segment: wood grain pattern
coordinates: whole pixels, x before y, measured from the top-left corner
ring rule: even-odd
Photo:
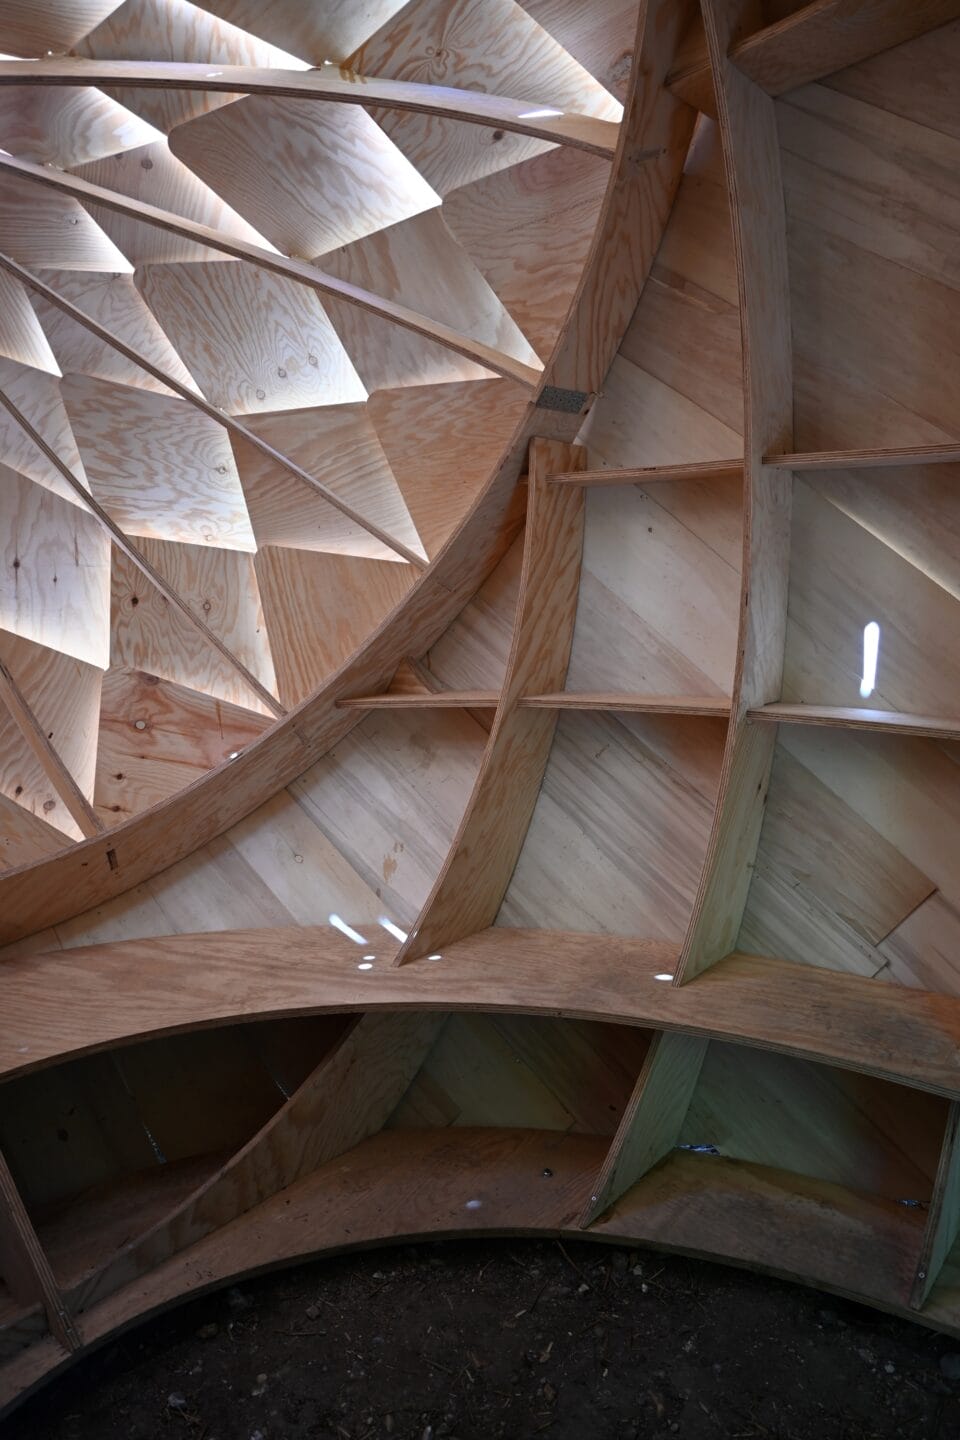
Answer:
[[[0,1254],[3,1258],[5,1275],[12,1274],[15,1289],[24,1291],[29,1301],[40,1299],[45,1310],[50,1331],[67,1352],[79,1350],[82,1343],[64,1299],[57,1284],[4,1156],[0,1155]]]
[[[60,52],[70,49],[115,8],[115,0],[53,0],[40,10],[29,0],[8,0],[4,7],[0,35],[4,49],[10,53],[39,56],[51,51]]]
[[[157,137],[154,130],[112,98],[96,90],[80,86],[41,88],[29,83],[6,86],[0,94],[0,138],[4,149],[39,163],[67,169],[99,160],[127,149],[154,142]],[[44,61],[19,62],[25,71]]]
[[[554,731],[555,718],[550,712],[518,710],[517,701],[527,691],[560,688],[565,677],[572,639],[583,539],[583,499],[580,491],[548,487],[546,478],[552,470],[586,462],[586,452],[537,438],[531,443],[524,559],[513,642],[497,713],[473,796],[442,873],[399,957],[400,962],[423,955],[492,923],[505,892],[532,815]]]
[[[62,194],[45,194],[13,171],[16,167],[12,160],[0,180],[0,248],[18,260],[41,268],[130,274],[132,266],[76,198]]]
[[[10,669],[0,655],[0,701],[12,719],[45,776],[67,813],[84,836],[89,837],[102,833],[103,825],[80,786],[58,752],[46,730],[31,707]]]
[[[914,735],[945,739],[960,740],[960,719],[953,717],[939,717],[846,707],[775,703],[747,713],[752,721],[860,729],[882,733]]]
[[[957,1148],[957,1136],[960,1113],[957,1103],[952,1101],[944,1129],[939,1163],[911,1300],[913,1307],[921,1308],[940,1277],[944,1264],[953,1248],[960,1223],[960,1159]]]

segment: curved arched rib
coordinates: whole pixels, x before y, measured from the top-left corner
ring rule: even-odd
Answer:
[[[318,479],[291,460],[239,421],[211,404],[198,393],[152,363],[134,349],[126,345],[51,287],[7,255],[0,253],[0,267],[18,278],[28,287],[108,346],[141,368],[232,434],[239,437],[310,486],[330,505],[408,563],[422,570],[427,562],[356,511]]]
[[[241,677],[246,685],[260,698],[274,716],[281,717],[287,713],[286,709],[247,668],[163,578],[80,482],[69,467],[49,445],[4,391],[0,390],[0,404],[11,416],[107,532],[112,540],[168,602],[175,606]]]
[[[613,158],[620,128],[617,123],[534,103],[480,92],[366,76],[334,65],[304,72],[243,66],[120,60],[82,60],[67,56],[35,61],[0,61],[0,84],[22,84],[150,89],[179,89],[285,97],[323,102],[355,104],[438,116],[507,131]]]
[[[289,257],[232,237],[228,234],[65,173],[4,154],[0,156],[0,169],[73,196],[82,203],[97,205],[180,236],[208,248],[258,266],[299,283],[319,294],[334,297],[431,341],[503,377],[535,389],[540,383],[543,372],[415,311],[320,270],[307,261]]]

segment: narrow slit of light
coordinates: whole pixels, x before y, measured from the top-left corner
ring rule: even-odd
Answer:
[[[877,622],[872,621],[865,625],[863,633],[863,671],[860,687],[860,694],[862,698],[868,698],[872,693],[876,684],[876,680],[880,638],[880,627]]]
[[[328,918],[330,925],[336,928],[344,934],[353,942],[360,945],[365,945],[369,942],[362,935],[351,927],[337,914],[331,913]]]
[[[382,928],[402,943],[406,941],[408,937],[407,932],[405,932],[386,917],[380,917],[378,922]]]
[[[654,979],[657,981],[668,982],[672,982],[675,978],[672,973],[662,972],[654,975]]]
[[[548,108],[542,108],[520,113],[517,118],[522,120],[557,117],[562,116],[564,112],[560,110]]]

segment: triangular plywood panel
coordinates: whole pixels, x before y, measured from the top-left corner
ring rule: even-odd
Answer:
[[[273,66],[298,66],[294,57],[217,18],[187,0],[171,4],[164,0],[124,0],[76,49],[78,54],[89,58],[112,59],[141,58],[146,50],[154,60]],[[191,118],[232,103],[235,97],[214,92],[144,89],[122,90],[117,98],[164,133]]]
[[[86,490],[90,488],[62,398],[61,385],[53,375],[38,372],[0,358],[0,387],[32,427]],[[83,507],[82,500],[56,467],[39,448],[15,417],[0,406],[0,443],[6,464],[73,506]]]
[[[0,146],[19,158],[65,170],[153,142],[157,137],[154,129],[101,91],[91,88],[70,87],[4,86],[0,98]]]
[[[635,0],[594,0],[587,7],[578,0],[523,0],[523,8],[541,26],[608,91],[620,101],[624,99],[633,59],[638,7]]]
[[[538,357],[483,276],[446,227],[440,211],[434,210],[381,231],[322,258],[323,265],[340,279],[407,306],[472,338],[515,357],[526,365],[538,367]],[[328,300],[325,305],[369,390],[482,378],[486,372],[478,365],[343,301]]]
[[[190,368],[207,400],[234,415],[365,401],[366,391],[316,294],[286,279],[236,261],[199,266],[188,264],[152,266],[140,270],[137,281],[144,298]]]
[[[42,843],[50,831],[50,850],[39,849],[26,856],[23,861],[11,861],[10,864],[23,863],[82,839],[82,833],[71,817],[19,728],[6,710],[0,706],[0,835],[5,833],[7,846],[14,851],[17,830],[22,828],[25,839],[32,845],[36,838]]]
[[[36,270],[44,269],[130,273],[133,267],[82,205],[73,198],[39,186],[5,171],[0,178],[0,249],[19,263]]]
[[[57,274],[54,287],[60,295],[149,362],[189,388],[197,389],[192,377],[137,290],[133,279],[126,275]],[[33,303],[63,374],[82,375],[165,394],[171,393],[165,385],[49,302],[39,297]]]
[[[96,809],[106,825],[114,825],[171,796],[212,768],[238,754],[272,723],[264,716],[141,671],[114,668],[104,676],[95,798]]]
[[[2,467],[0,479],[0,629],[104,670],[109,662],[109,613],[110,563],[109,542],[97,521],[78,507],[71,505],[17,473]]]
[[[230,238],[270,247],[263,237],[172,153],[164,140],[74,169],[79,178],[225,233]],[[92,211],[105,232],[136,268],[156,263],[217,261],[219,253],[152,225],[94,206]]]
[[[206,115],[175,130],[169,139],[173,153],[284,252],[307,260],[428,209],[440,202],[434,192],[375,122],[360,108],[269,97],[248,97],[225,109]]]
[[[31,305],[29,295],[22,283],[4,270],[0,275],[0,354],[19,365],[36,369],[58,377],[60,370],[47,338]]]
[[[185,543],[213,544],[233,549],[252,550],[256,547],[226,430],[184,400],[75,375],[64,378],[62,392],[95,497],[120,527],[129,533]]]
[[[353,405],[252,417],[248,427],[282,454],[326,486],[355,511],[418,554],[423,552],[419,536],[364,405]],[[258,546],[272,545],[386,559],[394,557],[381,542],[339,512],[305,482],[246,441],[234,437],[233,446]]]
[[[164,598],[160,593],[124,555],[113,549],[111,667],[146,672],[261,714],[270,714],[264,701],[250,689],[235,668],[189,619]],[[206,620],[202,607],[197,616]],[[247,561],[248,557],[240,555],[237,559]]]
[[[349,657],[405,595],[416,578],[410,565],[267,546],[258,551],[256,567],[276,668],[280,699],[287,705],[297,704],[313,691]]]
[[[92,800],[97,754],[101,683],[103,672],[99,667],[8,633],[0,631],[0,656],[50,744],[82,793]]]
[[[29,57],[41,56],[49,52],[62,53],[68,51],[117,6],[117,0],[52,0],[40,6],[33,0],[5,0],[0,15],[0,45],[4,52]]]
[[[494,379],[484,381],[379,391],[371,396],[367,410],[428,553],[434,556],[465,513],[515,427],[527,398],[522,389],[510,381]]]
[[[63,849],[69,840],[41,818],[26,811],[4,793],[0,793],[0,871],[12,869],[38,861]]]
[[[372,34],[405,8],[409,0],[317,0],[306,6],[299,0],[273,0],[266,10],[257,0],[203,0],[203,8],[234,25],[270,41],[315,66],[330,62],[343,62]]]

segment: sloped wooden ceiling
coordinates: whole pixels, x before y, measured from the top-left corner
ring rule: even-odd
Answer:
[[[957,353],[960,0],[375,0],[35,0],[0,0],[0,613],[0,1406],[16,1399],[109,1332],[207,1284],[349,1243],[474,1230],[567,1231],[714,1255],[820,1285],[960,1335],[960,863],[960,357]]]

